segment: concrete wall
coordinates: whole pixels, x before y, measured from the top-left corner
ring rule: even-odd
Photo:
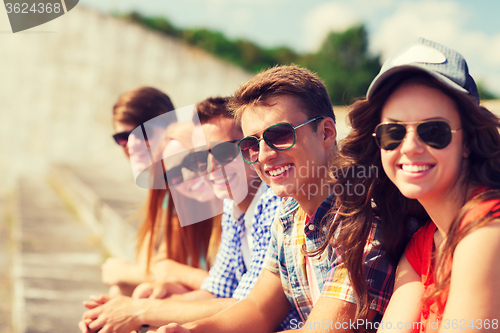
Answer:
[[[82,6],[77,6],[73,11],[51,22],[28,31],[14,34],[0,32],[0,193],[11,187],[18,174],[25,173],[44,175],[50,162],[88,163],[93,162],[111,170],[110,174],[126,176],[133,180],[130,169],[121,152],[111,139],[111,108],[120,93],[144,85],[156,87],[164,91],[170,96],[176,108],[195,103],[209,96],[231,94],[239,84],[249,79],[251,75],[202,51],[175,40],[147,30],[135,24],[100,14]]]

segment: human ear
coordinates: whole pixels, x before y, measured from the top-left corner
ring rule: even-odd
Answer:
[[[337,133],[335,123],[332,118],[328,117],[326,117],[322,122],[321,126],[323,133],[322,132],[323,136],[324,147],[328,147],[336,143]]]

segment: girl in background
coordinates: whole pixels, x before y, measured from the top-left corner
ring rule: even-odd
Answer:
[[[153,290],[144,285],[135,292],[135,296],[165,297],[167,293],[177,293],[199,288],[217,251],[220,237],[220,217],[211,218],[205,221],[181,228],[175,213],[172,198],[169,194],[168,183],[165,189],[150,189],[145,207],[147,215],[138,230],[137,259],[135,264],[116,258],[108,258],[102,267],[103,282],[110,286],[110,295],[131,295],[139,284],[160,281],[168,282],[170,287]],[[144,141],[130,133],[141,124],[152,123],[151,120],[174,110],[173,106],[168,96],[155,88],[141,87],[121,95],[113,108],[113,123],[116,133],[113,137],[117,143],[123,147],[125,154],[136,168],[146,168],[150,162],[149,155],[146,161],[141,150],[144,145]],[[156,141],[158,147],[161,140],[162,147],[184,145],[186,149],[191,147],[190,128],[185,127],[166,132],[164,127],[159,126],[148,131],[153,134],[147,139]],[[202,189],[198,193],[200,200],[208,200],[211,195]]]

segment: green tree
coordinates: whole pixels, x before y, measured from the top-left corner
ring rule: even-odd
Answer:
[[[498,98],[498,96],[497,96],[485,87],[485,85],[481,82],[476,82],[480,99],[481,100],[493,100]]]
[[[368,44],[366,31],[363,25],[359,25],[350,28],[342,32],[331,32],[325,39],[320,49],[317,53],[304,58],[304,64],[309,68],[317,73],[325,82],[333,104],[339,105],[350,103],[353,98],[364,96],[371,80],[377,75],[380,69],[380,60],[379,56],[372,56],[368,54],[367,48]]]

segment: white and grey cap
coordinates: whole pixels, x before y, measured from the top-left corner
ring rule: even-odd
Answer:
[[[479,104],[479,96],[475,82],[469,73],[467,63],[461,54],[456,51],[438,43],[423,38],[419,38],[402,48],[395,54],[385,61],[379,73],[370,84],[367,93],[367,99],[370,99],[378,88],[389,78],[396,73],[407,70],[421,70],[433,76],[439,80],[452,87],[473,97],[477,104]]]

